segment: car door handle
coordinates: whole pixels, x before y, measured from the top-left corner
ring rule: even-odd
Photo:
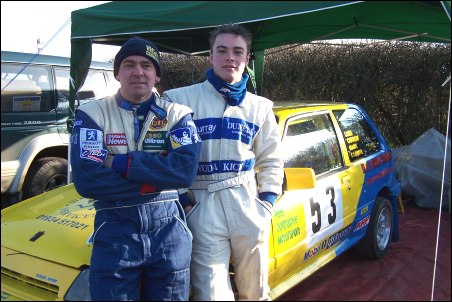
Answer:
[[[343,184],[346,183],[350,183],[350,176],[346,175],[346,176],[341,177],[341,181]]]
[[[342,184],[347,184],[348,186],[348,190],[351,190],[350,180],[350,176],[348,175],[341,177],[341,180]]]

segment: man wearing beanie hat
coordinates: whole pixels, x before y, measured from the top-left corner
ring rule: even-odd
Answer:
[[[189,269],[192,246],[192,235],[187,227],[184,210],[187,206],[183,199],[179,201],[179,193],[192,184],[197,171],[201,144],[192,116],[192,111],[188,107],[163,100],[153,92],[154,86],[160,79],[161,75],[159,51],[153,43],[141,38],[130,38],[121,48],[114,59],[114,76],[122,84],[117,94],[82,105],[77,109],[71,140],[71,155],[73,182],[78,192],[84,197],[93,199],[93,204],[96,211],[89,281],[91,298],[97,300],[188,300],[189,294],[190,273]]]

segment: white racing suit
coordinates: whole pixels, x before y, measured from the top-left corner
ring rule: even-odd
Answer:
[[[194,300],[234,300],[229,277],[229,261],[233,261],[235,281],[239,300],[268,300],[268,262],[269,258],[268,243],[271,225],[271,206],[258,198],[260,193],[269,192],[280,194],[283,180],[283,163],[279,154],[280,135],[272,109],[272,101],[248,92],[239,106],[229,106],[224,99],[209,82],[203,83],[167,91],[164,95],[168,99],[188,106],[193,110],[195,123],[202,142],[201,158],[195,182],[190,188],[190,196],[196,203],[193,208],[187,215],[187,223],[194,236],[191,266],[191,279],[194,290]]]

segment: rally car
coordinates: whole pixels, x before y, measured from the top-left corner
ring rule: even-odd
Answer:
[[[400,190],[390,147],[366,112],[357,104],[337,103],[301,103],[277,102],[273,108],[281,132],[285,175],[282,194],[273,207],[272,227],[269,257],[269,281],[271,298],[275,299],[341,254],[353,247],[363,256],[375,259],[382,258],[392,242],[398,240],[398,213],[397,200]],[[90,300],[88,278],[95,211],[92,200],[80,196],[71,184],[66,186],[44,193],[2,210],[1,227],[1,282],[2,300]],[[231,265],[231,279],[235,275]]]

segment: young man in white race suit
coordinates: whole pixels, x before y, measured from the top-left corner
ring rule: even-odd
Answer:
[[[218,27],[210,35],[210,59],[213,67],[207,71],[207,80],[203,83],[166,91],[163,96],[172,101],[186,105],[194,111],[194,121],[202,141],[201,157],[195,182],[190,188],[188,196],[193,207],[187,214],[187,223],[194,236],[191,266],[191,280],[193,287],[193,300],[234,300],[229,277],[229,261],[233,259],[235,282],[237,286],[239,300],[267,300],[269,292],[268,281],[268,251],[271,222],[272,206],[280,194],[283,180],[283,163],[279,151],[281,138],[272,109],[273,103],[269,100],[246,91],[246,83],[249,77],[244,71],[250,57],[251,35],[244,27],[232,23]]]

